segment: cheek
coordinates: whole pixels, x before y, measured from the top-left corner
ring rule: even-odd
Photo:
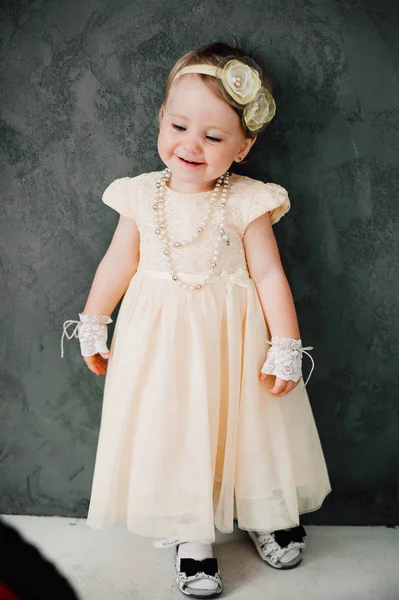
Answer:
[[[168,142],[168,138],[164,131],[161,130],[158,137],[158,153],[162,156],[160,157],[166,158],[167,156],[170,145]]]
[[[230,148],[225,144],[218,145],[214,145],[208,147],[207,155],[212,158],[212,161],[216,164],[223,164],[228,163],[231,152]]]
[[[178,141],[172,130],[164,128],[161,128],[158,138],[158,146],[163,148],[164,150],[169,149],[171,149],[177,145]]]
[[[158,137],[158,153],[161,158],[164,162],[169,160],[170,156],[170,148],[168,144],[167,143],[167,139],[163,132],[161,130]]]

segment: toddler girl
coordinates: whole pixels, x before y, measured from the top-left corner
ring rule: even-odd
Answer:
[[[121,214],[111,244],[99,266],[81,319],[64,323],[64,335],[79,338],[85,363],[97,375],[107,373],[99,441],[87,524],[100,528],[123,522],[132,533],[162,539],[156,545],[176,548],[176,583],[183,593],[194,598],[215,597],[222,592],[222,580],[212,549],[216,528],[223,533],[233,532],[234,520],[248,533],[263,560],[277,569],[293,568],[301,562],[306,532],[300,525],[300,514],[317,510],[331,489],[325,462],[301,371],[302,354],[311,348],[302,347],[292,294],[282,266],[272,227],[291,207],[285,188],[231,173],[232,164],[244,160],[258,136],[276,114],[271,88],[258,64],[239,49],[218,42],[186,53],[171,70],[159,116],[158,153],[166,169],[115,180],[104,192],[103,201]],[[110,350],[106,346],[109,317],[123,295]],[[66,329],[72,322],[77,324],[71,336]]]

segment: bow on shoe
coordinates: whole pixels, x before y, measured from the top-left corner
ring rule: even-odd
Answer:
[[[295,542],[302,543],[304,538],[307,534],[302,526],[298,526],[287,531],[281,530],[274,532],[274,536],[276,541],[279,545],[279,546],[283,548],[288,546],[291,542]]]
[[[180,558],[180,571],[185,573],[187,577],[195,576],[198,573],[204,573],[207,575],[214,577],[218,572],[217,559],[213,558],[209,558],[202,560],[197,560],[190,558]]]

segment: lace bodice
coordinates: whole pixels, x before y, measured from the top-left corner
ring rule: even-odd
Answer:
[[[276,223],[290,208],[290,202],[286,189],[274,183],[265,183],[248,177],[232,174],[230,178],[230,188],[227,200],[225,228],[231,245],[222,242],[215,275],[220,274],[224,270],[231,274],[241,267],[246,271],[247,267],[243,244],[243,236],[248,224],[269,210],[272,224]],[[124,216],[134,219],[140,232],[140,268],[154,270],[166,270],[164,259],[159,238],[154,232],[153,213],[153,204],[155,185],[160,176],[160,172],[152,172],[133,177],[126,177],[118,179],[111,183],[103,194],[103,202]],[[167,188],[165,198],[165,210],[168,230],[172,238],[177,240],[190,238],[204,218],[212,192],[204,192],[193,194],[180,193]],[[178,273],[203,273],[208,271],[216,238],[219,230],[219,198],[212,216],[200,237],[191,245],[173,250],[173,261]]]

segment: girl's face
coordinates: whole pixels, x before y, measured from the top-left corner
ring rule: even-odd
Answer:
[[[173,87],[161,113],[158,141],[158,152],[163,162],[171,170],[172,176],[168,183],[173,190],[189,193],[195,193],[212,189],[217,178],[226,172],[234,160],[245,157],[256,138],[247,138],[242,129],[239,116],[224,100],[216,96],[202,81],[196,74],[186,74],[179,78]]]

